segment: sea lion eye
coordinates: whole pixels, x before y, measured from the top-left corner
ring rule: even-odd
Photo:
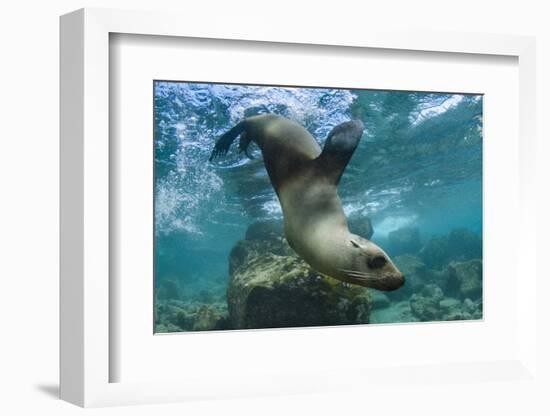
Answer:
[[[360,248],[360,245],[356,242],[354,240],[350,240],[351,243],[354,247],[359,248]]]
[[[386,258],[382,256],[377,256],[370,259],[369,259],[367,263],[369,268],[373,269],[377,269],[383,267],[387,262]]]

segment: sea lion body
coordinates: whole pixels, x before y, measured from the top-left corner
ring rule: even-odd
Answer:
[[[261,149],[265,166],[283,211],[285,235],[290,246],[309,264],[317,271],[345,282],[386,290],[394,290],[404,283],[403,276],[383,251],[372,242],[350,232],[337,190],[340,178],[362,135],[363,127],[360,122],[352,121],[336,126],[329,135],[323,150],[307,130],[295,122],[276,115],[266,114],[245,119],[220,138],[212,154],[211,160],[220,154],[226,153],[233,140],[240,134],[240,149],[245,152],[251,140]]]

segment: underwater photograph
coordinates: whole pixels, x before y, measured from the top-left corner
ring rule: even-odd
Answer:
[[[206,83],[154,80],[154,333],[201,331],[477,320],[483,319],[482,286],[482,152],[483,96],[479,94]]]

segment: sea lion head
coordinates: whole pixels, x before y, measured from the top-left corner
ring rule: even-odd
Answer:
[[[338,278],[349,283],[385,291],[391,291],[400,288],[405,283],[405,277],[398,269],[383,250],[373,242],[351,233],[349,240],[346,245],[348,264],[347,266],[338,270]]]

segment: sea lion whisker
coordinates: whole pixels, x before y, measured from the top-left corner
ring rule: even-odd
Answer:
[[[367,281],[372,282],[382,280],[378,278],[370,276],[366,277],[356,276],[351,276],[353,277],[357,280],[363,281]]]
[[[350,277],[356,280],[367,282],[378,282],[383,280],[386,278],[383,276],[377,276],[370,274],[363,274],[359,272],[357,273],[350,272],[346,273],[348,277]]]
[[[356,274],[352,274],[348,273],[347,276],[356,280],[360,280],[365,281],[377,279],[375,277],[367,275]]]
[[[369,273],[358,271],[342,269],[338,269],[341,271],[351,276],[369,278],[374,278],[379,277],[371,273]]]

